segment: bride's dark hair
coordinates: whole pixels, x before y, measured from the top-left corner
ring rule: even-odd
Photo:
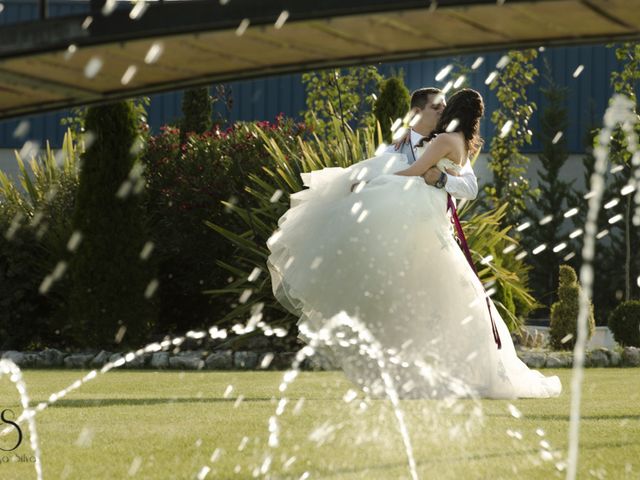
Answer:
[[[433,139],[437,134],[447,132],[448,127],[454,122],[458,122],[455,128],[449,128],[450,132],[459,132],[463,133],[465,140],[465,145],[470,155],[474,155],[481,147],[483,143],[480,133],[480,119],[484,113],[484,103],[481,95],[476,90],[464,88],[451,96],[436,126],[432,132],[427,138],[427,140]]]

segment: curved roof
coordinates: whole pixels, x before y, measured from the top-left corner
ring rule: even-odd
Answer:
[[[318,0],[312,3],[293,0],[236,0],[229,2],[215,0],[169,1],[141,4],[143,8],[103,10],[104,0],[92,0],[93,9],[90,14],[46,19],[7,26],[0,30],[0,119],[118,99],[196,85],[336,66],[430,57],[499,49],[546,45],[587,43],[640,38],[640,0],[441,0],[429,3],[424,0]]]

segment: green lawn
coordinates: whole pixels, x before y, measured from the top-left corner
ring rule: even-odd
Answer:
[[[270,479],[298,479],[307,470],[310,478],[395,480],[410,477],[402,441],[390,402],[374,400],[361,409],[361,396],[347,404],[342,400],[350,385],[338,372],[302,372],[287,392],[288,403],[279,419],[280,447],[268,448],[269,419],[277,410],[282,372],[200,372],[112,371],[81,387],[37,416],[45,479],[194,478],[204,465],[210,465],[209,479],[248,479],[269,454],[273,454]],[[402,403],[421,479],[544,479],[565,477],[555,468],[556,459],[542,459],[540,441],[547,440],[551,454],[567,450],[570,370],[544,371],[561,375],[566,392],[561,397],[547,400],[483,401],[477,404],[467,400],[451,406],[431,400],[407,400]],[[640,479],[640,369],[588,369],[585,376],[579,478]],[[33,401],[45,401],[50,394],[71,384],[85,372],[64,370],[28,371],[23,372]],[[3,463],[0,454],[0,479],[21,479],[36,478],[32,463]],[[17,393],[6,376],[0,379],[0,408],[20,411]],[[523,413],[521,418],[512,417],[508,406],[511,402]],[[26,439],[14,453],[31,455]],[[211,464],[209,460],[216,448],[221,448],[219,458]],[[300,397],[306,399],[295,415],[294,409]],[[482,417],[470,414],[477,405],[481,408]],[[223,394],[230,383],[234,388],[227,399]],[[6,448],[11,440],[3,438],[0,447]]]

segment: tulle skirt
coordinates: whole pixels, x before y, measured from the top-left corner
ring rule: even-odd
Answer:
[[[408,166],[404,156],[387,154],[361,162],[347,169],[329,168],[302,175],[307,189],[291,196],[292,207],[279,220],[279,227],[267,243],[271,253],[268,260],[274,294],[285,307],[299,315],[301,337],[319,351],[331,356],[341,367],[348,378],[372,396],[380,397],[389,393],[390,382],[402,398],[432,398],[476,396],[496,398],[547,397],[561,394],[560,380],[529,369],[517,356],[507,327],[491,302],[492,314],[502,341],[502,348],[498,349],[493,336],[484,289],[456,242],[447,212],[447,192],[427,185],[418,177],[399,176],[392,173]],[[352,184],[366,180],[364,187],[351,192]]]

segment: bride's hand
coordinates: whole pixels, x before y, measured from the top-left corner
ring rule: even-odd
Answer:
[[[396,151],[400,150],[401,147],[407,142],[409,142],[411,133],[411,129],[407,129],[407,130],[403,137],[400,138],[400,139],[393,143],[394,149]]]
[[[456,171],[452,169],[446,169],[447,174],[448,174],[452,176],[460,176],[460,174]]]

